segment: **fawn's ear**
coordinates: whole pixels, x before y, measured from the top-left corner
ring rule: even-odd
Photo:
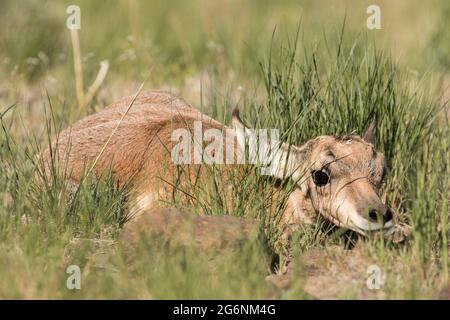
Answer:
[[[362,139],[369,143],[374,144],[375,140],[374,132],[376,124],[376,121],[374,117],[369,126],[366,130],[362,137]]]
[[[232,121],[234,129],[243,129],[250,141],[257,141],[258,149],[249,148],[254,152],[256,152],[261,164],[265,166],[263,175],[268,175],[280,179],[295,178],[299,175],[300,165],[304,162],[304,158],[306,147],[301,147],[295,146],[276,140],[258,140],[257,133],[248,127],[240,117],[239,111],[236,107],[232,113]]]
[[[238,109],[239,108],[234,108],[232,112],[232,123],[234,128],[240,128],[244,129],[249,127],[244,123],[240,117],[240,113]]]

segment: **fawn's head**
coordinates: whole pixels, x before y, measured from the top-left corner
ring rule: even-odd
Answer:
[[[381,199],[379,195],[380,186],[385,174],[385,159],[384,154],[375,150],[373,133],[375,125],[373,121],[362,137],[350,135],[344,137],[324,136],[317,137],[300,146],[289,145],[282,142],[272,158],[270,175],[278,179],[293,179],[307,201],[314,207],[314,214],[320,215],[338,226],[351,229],[361,234],[365,235],[371,231],[389,230],[394,224],[392,211]],[[233,114],[233,123],[235,127],[248,128],[239,117],[237,110]]]

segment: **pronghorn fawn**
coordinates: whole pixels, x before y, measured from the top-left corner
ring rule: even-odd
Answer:
[[[122,99],[101,111],[77,122],[69,128],[61,132],[52,149],[55,153],[51,157],[49,148],[43,153],[48,175],[50,159],[77,184],[88,167],[98,177],[109,170],[118,184],[128,183],[130,209],[136,214],[159,207],[163,192],[168,192],[177,185],[174,180],[179,178],[172,173],[179,166],[187,167],[190,160],[200,170],[192,170],[196,177],[209,164],[196,161],[195,154],[187,153],[186,163],[180,164],[173,158],[179,154],[180,135],[174,138],[174,134],[183,130],[195,131],[199,122],[203,131],[228,132],[223,138],[225,144],[232,143],[233,148],[242,154],[242,145],[236,142],[237,137],[230,128],[198,111],[180,98],[165,92],[153,91]],[[381,199],[378,193],[385,171],[385,159],[383,154],[375,150],[373,142],[374,124],[362,136],[350,135],[344,137],[326,136],[316,137],[299,146],[280,143],[270,157],[271,165],[265,174],[281,181],[290,179],[296,183],[295,188],[290,191],[282,213],[279,227],[285,232],[289,232],[304,223],[313,223],[320,216],[340,227],[350,229],[364,235],[378,231],[389,233],[394,227],[393,212]],[[233,127],[251,135],[251,131],[239,117],[239,113],[236,109],[233,113]],[[239,173],[242,165],[227,163],[224,167]],[[273,184],[274,194],[279,193],[285,184]],[[183,179],[194,179],[192,175],[186,174]]]

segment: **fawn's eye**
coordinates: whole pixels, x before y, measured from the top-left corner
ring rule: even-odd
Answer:
[[[329,183],[330,178],[327,172],[326,172],[322,170],[317,170],[319,171],[313,171],[312,173],[312,177],[315,184],[320,187],[325,185]]]

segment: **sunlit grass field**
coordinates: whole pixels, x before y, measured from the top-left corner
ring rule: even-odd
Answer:
[[[163,299],[170,298],[289,299],[339,298],[350,299],[402,299],[449,298],[448,247],[450,203],[450,110],[446,102],[450,97],[450,6],[448,1],[380,1],[382,30],[368,30],[366,7],[373,2],[357,1],[233,1],[60,1],[5,1],[0,2],[0,280],[0,299],[114,298]],[[134,94],[142,82],[145,90],[164,89],[180,95],[208,115],[229,125],[232,107],[239,106],[247,122],[257,128],[279,128],[286,143],[301,144],[321,134],[361,134],[373,118],[377,120],[376,147],[386,155],[388,172],[381,195],[395,211],[397,221],[411,230],[404,243],[395,244],[378,237],[353,239],[351,235],[319,226],[304,227],[291,240],[292,271],[286,276],[274,257],[284,255],[275,233],[261,229],[260,236],[233,247],[205,250],[172,242],[169,236],[153,237],[131,249],[119,240],[121,231],[127,220],[126,189],[118,189],[110,179],[99,181],[87,178],[73,195],[67,196],[65,181],[59,180],[52,184],[39,182],[38,155],[63,128],[86,115],[102,109],[117,99]],[[227,193],[219,175],[211,175],[211,185],[193,191],[199,196],[189,210],[196,215],[231,215],[249,218],[270,216],[264,195],[254,191],[265,182],[250,169],[246,179],[236,182],[235,207],[225,207]],[[81,12],[80,46],[85,91],[94,80],[103,61],[108,60],[109,70],[94,97],[83,110],[78,107],[71,38],[66,25],[66,7],[72,4],[80,5]],[[382,272],[385,281],[381,289],[371,290],[367,287],[368,267],[376,265]],[[68,265],[78,265],[81,271],[81,289],[69,290],[66,285]],[[186,207],[182,197],[174,197],[166,206]]]

